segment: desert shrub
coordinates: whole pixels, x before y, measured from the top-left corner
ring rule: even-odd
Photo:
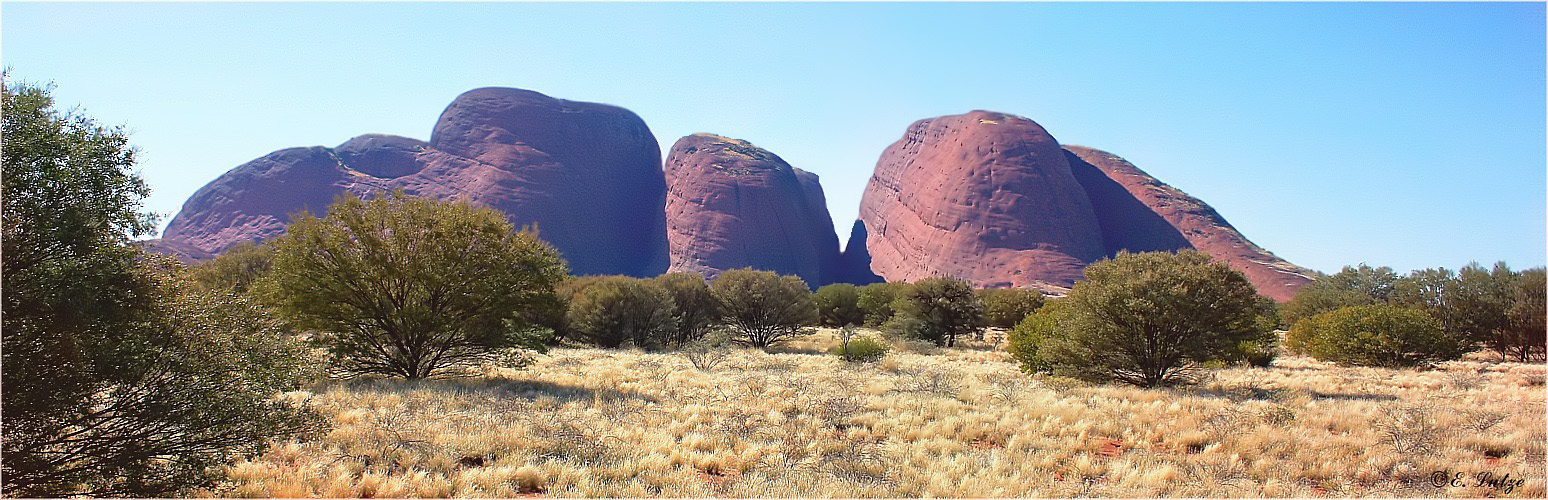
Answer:
[[[873,283],[858,288],[857,306],[861,309],[866,326],[879,327],[895,315],[894,304],[912,285],[902,282],[894,282],[892,283]]]
[[[1376,305],[1345,307],[1300,321],[1287,335],[1286,346],[1321,360],[1363,366],[1400,367],[1419,366],[1435,362],[1456,359],[1463,353],[1462,345],[1457,339],[1446,334],[1439,323],[1422,310],[1391,305],[1380,304]]]
[[[728,345],[729,335],[723,331],[712,331],[704,336],[689,342],[682,347],[681,352],[695,368],[707,372],[712,371],[719,365],[729,358],[731,352]]]
[[[834,346],[829,352],[849,362],[873,362],[878,361],[887,355],[892,348],[887,342],[869,335],[846,335],[840,345]]]
[[[1301,288],[1291,300],[1280,307],[1280,315],[1285,325],[1292,326],[1302,319],[1347,306],[1366,305],[1386,302],[1394,291],[1400,277],[1389,267],[1384,266],[1373,268],[1363,263],[1358,266],[1345,266],[1340,272],[1333,275],[1322,275]]]
[[[617,348],[626,343],[645,349],[656,349],[671,344],[677,330],[675,305],[671,294],[655,281],[624,277],[608,277],[597,281],[586,287],[573,298],[569,305],[567,320],[572,330],[585,340],[605,348]]]
[[[820,324],[824,326],[839,327],[847,325],[860,325],[864,323],[865,315],[859,306],[859,289],[855,285],[844,283],[837,283],[820,287],[815,293],[813,299],[816,305]]]
[[[533,330],[529,309],[549,309],[557,302],[553,287],[565,277],[565,265],[555,250],[530,231],[517,232],[500,212],[470,204],[408,197],[397,191],[368,201],[348,195],[331,206],[325,219],[303,214],[294,218],[285,235],[273,241],[275,255],[271,271],[259,285],[263,295],[300,326],[318,331],[317,339],[332,352],[334,366],[346,375],[374,373],[420,380],[451,368],[499,359],[511,347],[543,348],[546,331]]]
[[[710,288],[720,305],[723,322],[737,334],[733,340],[756,347],[766,347],[803,333],[806,326],[815,322],[816,311],[811,292],[804,281],[795,276],[782,276],[772,272],[742,269],[723,272],[711,283]]]
[[[1061,331],[1058,323],[1066,314],[1061,310],[1064,306],[1064,300],[1053,300],[1027,316],[1010,331],[1007,338],[1007,351],[1026,373],[1043,373],[1052,372],[1055,365],[1050,357],[1055,347],[1050,344],[1058,339]],[[1045,345],[1049,346],[1047,353],[1040,350]]]
[[[315,425],[314,414],[273,398],[296,385],[308,363],[305,349],[246,299],[193,286],[178,276],[176,262],[142,253],[129,240],[152,231],[154,219],[137,211],[148,189],[134,170],[134,150],[120,130],[100,127],[89,117],[55,111],[49,90],[22,83],[5,83],[0,111],[5,143],[0,181],[4,250],[0,252],[1,322],[0,416],[4,422],[0,469],[5,495],[19,497],[101,496],[170,496],[217,483],[225,464],[261,452],[270,439],[291,436]]]
[[[1002,328],[1012,328],[1045,303],[1042,292],[1035,290],[1013,289],[982,289],[977,292],[984,309],[984,321],[986,326]]]
[[[697,273],[678,272],[662,275],[655,279],[672,297],[675,308],[674,318],[675,332],[669,341],[670,346],[676,348],[703,337],[718,321],[719,313],[718,304],[710,290],[704,277]]]
[[[245,293],[269,270],[272,263],[273,251],[272,247],[248,242],[244,242],[231,246],[214,259],[193,265],[189,269],[190,277],[200,285],[213,290],[224,290]]]
[[[933,342],[938,346],[953,346],[957,337],[979,331],[983,325],[983,308],[969,283],[960,279],[947,277],[937,277],[921,280],[912,286],[895,307],[901,308],[896,314],[918,320],[923,328],[913,328],[911,332],[917,338]]]
[[[1241,342],[1261,339],[1265,334],[1260,318],[1262,303],[1249,281],[1239,273],[1199,252],[1187,251],[1174,254],[1157,252],[1135,254],[1121,253],[1112,260],[1097,262],[1085,269],[1085,280],[1075,284],[1068,296],[1045,306],[1018,325],[1012,336],[1013,354],[1026,370],[1075,377],[1092,381],[1115,380],[1147,387],[1190,382],[1199,364],[1214,360],[1229,360],[1238,353]]]

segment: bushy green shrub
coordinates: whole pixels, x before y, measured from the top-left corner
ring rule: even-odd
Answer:
[[[1463,353],[1462,342],[1446,334],[1438,322],[1422,310],[1383,304],[1362,306],[1351,306],[1320,314],[1296,323],[1287,336],[1286,345],[1293,350],[1310,355],[1320,360],[1360,366],[1396,367],[1421,366],[1440,361],[1456,359]]]
[[[1372,267],[1362,263],[1358,266],[1346,266],[1339,272],[1333,275],[1322,275],[1301,288],[1291,300],[1280,307],[1280,315],[1285,325],[1292,326],[1302,319],[1347,306],[1366,305],[1386,302],[1395,290],[1399,277],[1390,267]]]
[[[747,269],[724,271],[710,284],[711,291],[719,303],[723,322],[737,335],[733,340],[755,347],[766,347],[800,334],[816,320],[816,309],[810,289],[804,281],[795,276],[782,276],[772,272]]]
[[[1242,342],[1261,340],[1265,335],[1261,317],[1262,303],[1253,286],[1239,273],[1199,252],[1187,251],[1174,254],[1157,252],[1136,254],[1121,253],[1113,259],[1094,263],[1085,269],[1085,280],[1075,284],[1068,296],[1044,306],[1017,326],[1010,339],[1012,352],[1025,370],[1080,378],[1092,381],[1115,380],[1147,387],[1190,382],[1199,365],[1212,360],[1227,361],[1239,355]]]
[[[900,309],[896,314],[919,321],[922,328],[912,328],[911,332],[919,339],[929,341],[943,347],[954,346],[957,337],[980,331],[983,325],[983,308],[969,283],[963,280],[947,277],[937,277],[921,280],[914,284],[894,307]]]
[[[332,205],[323,219],[304,214],[293,218],[285,235],[274,240],[273,266],[254,290],[299,326],[317,332],[316,339],[332,351],[334,366],[345,374],[380,374],[418,380],[458,366],[468,366],[506,357],[508,347],[542,349],[550,333],[534,327],[533,311],[549,311],[557,302],[554,287],[566,277],[566,266],[556,250],[530,231],[516,231],[504,215],[488,207],[407,196],[401,191],[379,194],[369,202],[348,194]]]
[[[719,320],[719,306],[702,275],[696,273],[678,272],[659,276],[654,280],[671,294],[675,307],[674,320],[676,331],[669,343],[671,347],[678,348],[703,337]]]
[[[857,305],[862,311],[865,325],[874,327],[881,326],[895,315],[894,303],[911,288],[910,284],[903,282],[894,282],[892,283],[874,283],[859,287]]]
[[[217,258],[194,265],[189,268],[189,273],[195,282],[209,289],[245,293],[264,275],[269,271],[273,256],[273,248],[268,245],[261,245],[250,242],[243,242],[232,246],[224,251]]]
[[[885,341],[869,335],[861,335],[833,347],[830,352],[849,362],[873,362],[882,359],[891,350],[891,346]]]
[[[321,422],[316,414],[275,397],[294,388],[317,363],[300,342],[247,297],[192,285],[176,262],[142,252],[131,240],[152,233],[155,218],[139,211],[148,189],[134,167],[135,152],[121,129],[103,128],[87,116],[54,110],[50,89],[12,81],[1,74],[4,151],[0,179],[0,208],[4,248],[0,255],[0,337],[0,412],[5,427],[0,452],[0,491],[11,497],[168,497],[195,493],[191,489],[218,485],[229,463],[259,454],[273,440],[289,439]]]
[[[669,344],[677,331],[677,325],[674,317],[675,307],[671,294],[662,286],[651,280],[615,276],[600,279],[581,290],[570,303],[567,319],[571,327],[581,338],[604,348],[616,348],[628,343],[643,349],[659,349]]]
[[[859,306],[859,289],[855,285],[844,283],[837,283],[821,287],[814,293],[814,299],[818,312],[818,318],[821,326],[840,327],[847,325],[862,325],[865,320],[865,315]]]
[[[1010,288],[1012,289],[983,289],[976,291],[984,307],[984,322],[986,326],[1002,328],[1012,328],[1045,303],[1042,292],[1035,290]]]

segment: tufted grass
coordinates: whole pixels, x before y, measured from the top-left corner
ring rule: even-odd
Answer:
[[[557,349],[523,372],[491,368],[478,378],[422,381],[362,380],[330,383],[284,396],[314,404],[334,421],[331,432],[310,442],[278,442],[265,455],[231,466],[228,482],[204,495],[247,497],[1074,497],[1313,497],[1317,496],[1458,497],[1544,497],[1544,365],[1461,361],[1429,371],[1337,367],[1306,358],[1280,358],[1269,368],[1226,368],[1198,386],[1158,391],[1022,375],[1003,352],[986,345],[937,351],[897,349],[878,363],[853,364],[820,353],[836,341],[828,331],[792,343],[781,354],[739,350],[711,371],[696,370],[682,354],[586,349]],[[1511,491],[1473,484],[1484,472],[1527,480]],[[1431,474],[1439,469],[1465,473],[1463,486],[1432,487]]]

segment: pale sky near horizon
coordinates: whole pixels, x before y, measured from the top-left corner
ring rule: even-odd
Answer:
[[[1545,3],[262,3],[5,3],[0,6],[0,60],[14,79],[53,83],[61,107],[76,106],[105,124],[125,126],[142,153],[139,167],[154,191],[146,207],[170,219],[193,192],[233,167],[280,148],[337,144],[365,132],[427,139],[439,113],[460,92],[484,86],[520,87],[567,99],[609,103],[627,108],[644,118],[664,151],[683,135],[705,131],[751,141],[820,176],[842,242],[879,153],[917,119],[984,109],[1023,115],[1039,122],[1061,142],[1107,150],[1213,206],[1248,238],[1291,262],[1327,272],[1362,262],[1406,270],[1504,260],[1516,268],[1544,265],[1548,251],[1548,86],[1545,82]]]

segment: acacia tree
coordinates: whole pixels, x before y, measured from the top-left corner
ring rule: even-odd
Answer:
[[[806,326],[815,321],[816,310],[810,289],[798,276],[780,276],[774,272],[740,269],[722,272],[710,285],[711,291],[720,304],[723,322],[737,333],[736,341],[756,347],[766,347],[802,333]]]
[[[584,338],[602,347],[617,348],[629,341],[638,348],[655,349],[669,343],[676,330],[674,315],[676,311],[671,294],[655,281],[619,276],[611,276],[599,280],[586,287],[571,300],[567,317],[569,325]]]
[[[1505,344],[1511,346],[1511,353],[1521,362],[1548,357],[1548,335],[1544,335],[1548,328],[1548,271],[1541,267],[1521,271],[1513,284],[1511,308],[1507,312],[1507,323],[1502,332]]]
[[[858,305],[859,299],[859,289],[855,285],[846,283],[836,283],[820,287],[814,294],[814,301],[818,310],[818,319],[824,326],[841,327],[848,325],[859,325],[865,321],[865,315]]]
[[[1240,355],[1242,343],[1261,340],[1268,325],[1262,319],[1262,303],[1251,284],[1238,272],[1193,250],[1174,254],[1159,252],[1132,254],[1124,252],[1112,259],[1087,266],[1084,281],[1076,283],[1068,295],[1027,318],[1012,334],[1011,345],[1025,369],[1046,371],[1092,380],[1115,380],[1147,387],[1189,382],[1191,372],[1201,363],[1214,360],[1229,360]]]
[[[531,326],[534,314],[550,310],[557,301],[553,288],[567,273],[557,251],[529,231],[516,232],[499,212],[464,202],[444,202],[396,193],[383,193],[369,201],[347,195],[332,205],[324,219],[305,214],[294,217],[286,235],[274,240],[275,254],[270,272],[262,283],[264,295],[302,327],[319,331],[319,339],[332,353],[335,366],[350,375],[373,373],[416,379],[430,377],[450,367],[492,360],[509,347],[543,348],[542,340]]]
[[[274,400],[274,394],[297,386],[305,350],[244,299],[189,287],[177,279],[174,262],[141,253],[129,240],[152,230],[151,218],[139,213],[140,201],[149,191],[133,170],[134,152],[121,130],[102,128],[89,118],[73,113],[58,114],[46,89],[24,84],[5,84],[3,94],[3,218],[3,293],[0,412],[5,428],[0,464],[4,493],[13,496],[170,496],[191,487],[213,485],[219,478],[222,464],[260,452],[269,439],[302,432],[314,422],[311,413]]]
[[[923,340],[934,342],[938,346],[953,346],[957,337],[981,331],[984,318],[982,305],[970,284],[961,279],[946,277],[936,277],[919,280],[898,300],[898,314],[912,320],[917,320],[915,334]]]
[[[680,348],[703,337],[719,319],[719,306],[709,288],[706,280],[699,273],[677,272],[663,275],[655,278],[656,282],[668,291],[672,297],[675,308],[674,320],[675,331],[668,343],[674,348]]]

